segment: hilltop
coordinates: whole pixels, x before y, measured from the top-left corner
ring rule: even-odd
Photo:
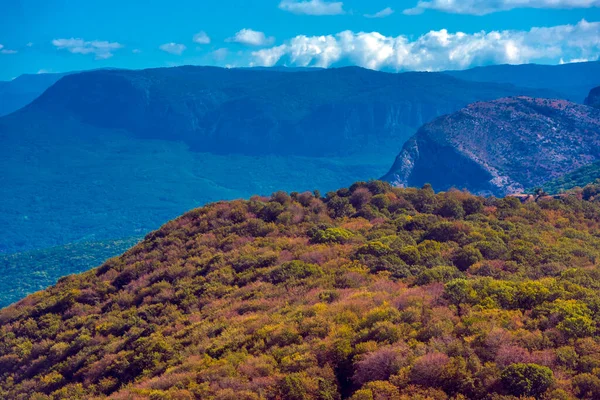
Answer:
[[[452,187],[465,188],[474,193],[501,195],[522,192],[526,189],[541,185],[600,159],[600,110],[562,100],[516,97],[475,103],[455,113],[438,118],[422,127],[405,145],[393,166],[384,179],[398,185],[415,186],[431,183],[436,190],[446,190]]]
[[[372,181],[326,194],[277,192],[273,196],[217,203],[189,212],[152,233],[131,250],[86,273],[61,279],[57,285],[0,311],[0,397],[14,399],[274,399],[513,399],[520,396],[535,398],[596,398],[600,393],[595,367],[600,363],[599,314],[600,204],[573,196],[524,204],[514,198],[481,198],[457,191],[435,194],[431,188],[403,189]]]

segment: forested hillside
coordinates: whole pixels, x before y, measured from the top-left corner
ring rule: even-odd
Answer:
[[[63,278],[57,285],[0,311],[0,398],[15,399],[199,399],[514,399],[518,397],[551,399],[598,398],[600,394],[600,343],[597,334],[600,323],[600,203],[582,193],[524,204],[515,198],[482,198],[456,191],[436,194],[430,189],[398,189],[381,182],[370,182],[329,193],[279,193],[246,201],[218,202],[188,213],[148,235],[144,241],[126,253],[85,274]]]
[[[594,163],[578,169],[573,172],[551,181],[543,185],[543,189],[547,192],[553,194],[559,193],[570,190],[577,187],[583,188],[584,187],[595,182],[600,179],[600,163]]]

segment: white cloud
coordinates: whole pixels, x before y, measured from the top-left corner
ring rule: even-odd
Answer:
[[[368,18],[384,18],[393,14],[394,12],[394,10],[392,8],[388,7],[374,14],[365,14],[364,16]]]
[[[600,0],[419,0],[417,5],[413,8],[404,10],[404,14],[411,15],[420,14],[429,9],[436,10],[448,13],[478,15],[484,15],[496,12],[505,11],[519,8],[552,9],[566,9],[583,8],[600,7]]]
[[[34,44],[31,42],[29,42],[25,45],[28,47],[32,47]]]
[[[337,15],[344,14],[343,2],[330,2],[322,0],[282,0],[279,5],[280,9],[297,14],[313,15],[317,16],[328,15]]]
[[[186,50],[186,46],[185,45],[171,42],[172,43],[166,43],[159,46],[159,49],[165,52],[176,55],[180,55]]]
[[[134,54],[138,54],[142,53],[142,50],[138,49],[133,49],[132,52]]]
[[[534,62],[559,62],[560,58],[571,60],[580,59],[597,59],[600,52],[600,22],[590,23],[583,20],[575,25],[566,25],[542,28],[533,28],[528,31],[485,31],[469,34],[460,32],[451,33],[446,30],[432,31],[413,40],[406,36],[389,37],[376,32],[369,33],[345,31],[335,35],[319,36],[297,36],[282,45],[253,52],[253,65],[272,66],[281,63],[300,66],[328,67],[341,61],[372,69],[438,71],[436,70],[463,69],[475,66],[506,63],[515,64]]]
[[[212,43],[211,42],[211,40],[209,36],[203,31],[202,31],[193,36],[193,40],[195,43],[203,45]]]
[[[58,50],[66,50],[74,54],[95,54],[96,59],[107,59],[113,56],[113,52],[125,46],[117,42],[99,41],[88,41],[78,38],[71,38],[69,39],[55,39],[51,42]]]
[[[595,61],[595,59],[590,59],[584,58],[565,60],[562,57],[559,61],[559,64],[564,65],[562,64],[580,63],[592,61]]]
[[[39,70],[38,70],[37,74],[47,74],[52,72],[50,71],[45,69],[41,69]]]
[[[229,50],[226,48],[220,48],[212,52],[212,55],[215,61],[221,61],[225,60],[229,53]]]
[[[275,37],[267,37],[263,32],[255,31],[251,29],[242,29],[233,37],[226,40],[226,41],[239,43],[252,46],[264,46],[271,45],[275,41]]]
[[[0,54],[15,54],[18,52],[14,50],[6,49],[1,43],[0,45]]]

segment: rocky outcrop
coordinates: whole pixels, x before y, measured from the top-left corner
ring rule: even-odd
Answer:
[[[588,96],[585,101],[585,104],[600,109],[600,86],[591,90]]]
[[[428,182],[437,190],[446,190],[453,187],[481,194],[503,195],[522,192],[526,189],[537,186],[600,159],[600,110],[562,100],[554,100],[525,97],[515,97],[473,104],[456,113],[441,117],[424,126],[405,145],[385,179],[398,186],[420,186]]]

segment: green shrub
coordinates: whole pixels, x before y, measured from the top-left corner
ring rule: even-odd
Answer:
[[[314,243],[344,243],[348,241],[353,235],[352,231],[342,228],[328,228],[324,230],[318,230],[312,235],[311,240]]]
[[[515,363],[509,366],[502,371],[501,376],[501,382],[508,392],[516,396],[531,396],[538,397],[542,395],[546,390],[552,386],[554,382],[554,378],[552,370],[547,367],[534,364]]]
[[[323,271],[318,265],[310,264],[298,260],[294,260],[283,264],[273,270],[270,275],[270,281],[275,284],[291,281],[295,281],[313,276],[318,276],[322,275]]]

